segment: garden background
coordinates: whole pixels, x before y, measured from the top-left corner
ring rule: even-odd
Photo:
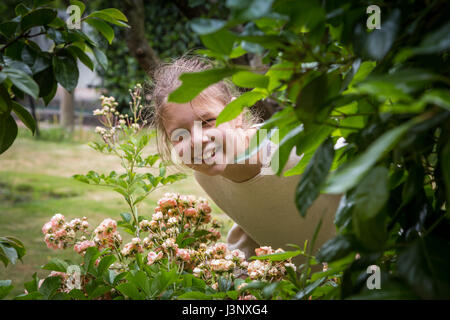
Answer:
[[[449,71],[450,25],[446,15],[450,8],[447,1],[359,1],[348,3],[337,1],[244,0],[240,1],[102,1],[6,1],[0,4],[0,210],[0,256],[6,267],[0,269],[0,279],[11,279],[0,287],[11,298],[23,292],[23,285],[37,270],[40,277],[49,272],[38,269],[52,258],[75,259],[73,251],[50,251],[43,242],[41,227],[54,213],[61,212],[68,218],[88,216],[93,226],[128,209],[119,197],[109,190],[79,182],[99,182],[94,173],[75,181],[72,176],[94,170],[106,173],[118,167],[112,157],[99,154],[87,146],[88,142],[102,143],[93,130],[99,123],[93,115],[102,94],[117,98],[117,112],[131,115],[129,89],[140,83],[151,82],[151,73],[157,64],[192,51],[214,60],[214,69],[181,76],[182,85],[168,97],[171,102],[186,103],[209,85],[227,78],[240,88],[242,95],[227,106],[217,120],[217,124],[232,120],[247,107],[257,110],[264,120],[263,129],[279,128],[279,175],[292,149],[305,157],[284,175],[303,175],[293,198],[302,217],[321,192],[343,194],[342,200],[335,216],[337,235],[317,251],[298,250],[266,258],[272,263],[300,254],[308,256],[308,262],[300,267],[301,274],[290,273],[273,283],[261,281],[250,286],[252,297],[280,299],[330,299],[361,298],[384,299],[450,298],[450,226],[448,202],[450,198],[450,109]],[[157,283],[152,290],[135,283],[138,274],[150,278],[160,270],[145,268],[137,257],[121,280],[118,298],[154,297],[177,298],[236,298],[244,291],[236,281],[194,285],[183,277],[170,290]],[[189,173],[186,179],[170,178],[168,184],[150,194],[141,204],[141,213],[154,208],[165,191],[206,196]],[[67,298],[49,281],[40,292],[35,284],[26,285],[32,292],[24,298]],[[366,290],[367,267],[379,265],[384,285],[381,291]],[[71,13],[65,10],[72,4],[82,13],[82,29],[70,27]],[[223,223],[222,236],[226,234],[232,222],[211,202],[214,215]],[[95,286],[82,294],[98,296],[109,294],[107,284],[98,291]],[[310,266],[328,262],[328,269],[314,274]],[[102,274],[87,260],[85,273]],[[46,270],[65,271],[64,265],[54,263]],[[333,147],[338,139],[345,139],[345,146],[335,151]],[[151,105],[151,97],[143,93],[143,103]],[[24,244],[26,255],[21,243],[2,236],[13,236]],[[156,152],[155,145],[150,144],[145,151]],[[137,228],[137,218],[129,227]],[[70,298],[81,297],[77,291]],[[160,172],[160,178],[166,175],[165,169]]]

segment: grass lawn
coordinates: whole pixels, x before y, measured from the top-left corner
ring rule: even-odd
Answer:
[[[92,186],[74,180],[71,175],[85,173],[92,170],[102,173],[107,173],[112,170],[120,171],[120,166],[117,158],[100,154],[87,146],[86,140],[94,136],[88,131],[78,131],[74,137],[59,142],[49,141],[57,139],[35,140],[24,130],[20,130],[18,138],[10,149],[0,156],[0,236],[15,236],[25,244],[27,252],[23,259],[23,263],[19,262],[15,265],[0,266],[0,280],[11,279],[15,288],[6,298],[11,298],[23,292],[23,283],[30,280],[35,271],[42,277],[49,273],[38,268],[54,257],[80,261],[80,257],[71,249],[55,251],[47,248],[43,240],[42,225],[56,213],[62,213],[68,220],[77,217],[87,216],[92,230],[104,219],[108,217],[119,220],[119,214],[128,211],[126,204],[120,195],[104,187]],[[223,242],[232,222],[211,200],[196,182],[191,171],[188,178],[158,189],[143,202],[140,208],[140,215],[150,217],[158,199],[166,192],[178,192],[182,194],[191,194],[207,198],[217,219],[223,222],[222,237]],[[120,232],[125,241],[130,237],[124,232]],[[156,147],[150,146],[150,152],[154,152]]]

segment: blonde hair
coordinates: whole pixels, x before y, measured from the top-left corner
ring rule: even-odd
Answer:
[[[212,62],[208,59],[196,56],[189,56],[185,55],[176,59],[169,63],[165,63],[158,66],[153,73],[152,82],[146,84],[146,90],[150,95],[151,107],[151,127],[156,128],[156,134],[157,148],[162,160],[167,164],[175,165],[180,170],[188,167],[184,165],[180,166],[174,163],[171,158],[171,143],[170,138],[167,134],[163,124],[164,117],[163,112],[165,105],[167,105],[167,99],[170,93],[180,86],[181,82],[178,78],[181,74],[189,72],[197,72],[207,70],[213,67]],[[225,106],[230,103],[233,97],[237,97],[240,93],[233,84],[227,80],[222,80],[210,86],[201,92],[197,97],[190,101],[191,108],[193,104],[198,105],[208,106],[211,99],[216,99]],[[244,108],[243,115],[243,129],[246,129],[261,121],[259,116],[255,112],[251,112],[249,108]]]

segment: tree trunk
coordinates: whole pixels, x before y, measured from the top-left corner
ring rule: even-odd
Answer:
[[[62,97],[60,111],[60,123],[62,127],[68,129],[69,131],[73,131],[74,127],[74,94],[75,90],[74,89],[73,93],[69,93],[66,89],[62,88],[63,92]]]
[[[143,68],[146,73],[151,76],[155,68],[160,61],[157,55],[150,46],[147,39],[145,31],[145,10],[143,0],[127,0],[123,2],[124,12],[128,19],[128,22],[131,27],[126,31],[127,45],[131,52],[138,61],[139,65]]]
[[[39,122],[36,113],[36,109],[34,100],[29,94],[28,96],[29,102],[31,110],[31,112],[36,124],[36,128],[35,131],[36,137],[39,137],[40,135],[39,126]]]

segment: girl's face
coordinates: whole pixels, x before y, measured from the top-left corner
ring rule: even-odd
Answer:
[[[242,122],[241,116],[216,127],[216,119],[225,106],[216,100],[212,100],[207,106],[199,106],[194,103],[187,103],[181,104],[169,103],[164,107],[163,116],[163,124],[167,134],[179,156],[181,157],[184,164],[193,169],[211,176],[221,174],[225,171],[228,162],[225,157],[226,153],[226,143],[227,139],[234,139],[235,143],[238,147],[242,144],[242,131],[235,129],[241,126]],[[174,140],[174,135],[177,132],[188,132],[189,136],[178,141]],[[183,153],[190,150],[190,159],[188,154],[183,158]],[[236,155],[234,151],[237,147],[233,147],[232,155]],[[185,129],[181,131],[176,129]]]

